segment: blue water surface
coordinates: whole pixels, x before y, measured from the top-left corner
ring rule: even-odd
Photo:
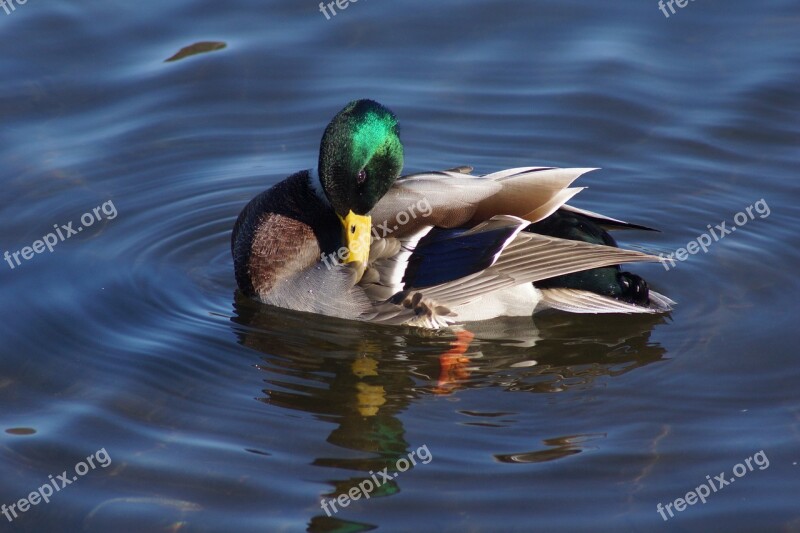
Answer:
[[[326,17],[315,0],[7,1],[8,13],[0,6],[0,254],[0,340],[0,504],[17,506],[0,523],[8,531],[164,532],[281,531],[800,531],[800,365],[797,352],[798,172],[800,136],[800,6],[796,1],[692,1],[665,16],[657,2],[353,0]],[[632,268],[680,305],[668,316],[580,316],[557,313],[497,322],[473,330],[474,338],[352,323],[268,309],[236,294],[229,243],[233,221],[249,199],[287,175],[315,164],[322,130],[338,109],[354,98],[375,98],[400,117],[407,172],[471,165],[480,173],[527,165],[602,168],[581,178],[575,205],[662,230],[617,233],[622,246],[672,255],[725,221],[734,231],[667,269],[657,264]],[[57,492],[23,512],[18,501],[52,481]],[[717,490],[691,506],[675,501],[711,482]]]

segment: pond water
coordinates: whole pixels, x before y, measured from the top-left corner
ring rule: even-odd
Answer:
[[[0,17],[4,53],[0,57],[0,253],[10,252],[0,263],[0,504],[17,506],[0,523],[14,531],[508,531],[653,530],[800,531],[800,365],[797,351],[797,180],[800,133],[800,6],[794,1],[672,3],[645,2],[360,0],[321,10],[316,1],[8,1]],[[270,309],[237,295],[228,243],[233,222],[247,200],[289,174],[314,164],[324,126],[345,103],[372,97],[400,116],[407,172],[471,165],[480,173],[527,165],[603,168],[583,177],[574,205],[662,230],[618,234],[621,245],[668,255],[700,239],[711,243],[668,269],[656,264],[631,267],[679,305],[667,316],[581,316],[551,313],[475,326],[474,338],[345,322]]]

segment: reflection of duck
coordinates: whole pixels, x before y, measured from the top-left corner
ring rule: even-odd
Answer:
[[[312,462],[321,469],[319,479],[331,488],[319,497],[327,500],[347,493],[385,467],[391,472],[399,458],[426,442],[412,442],[402,422],[401,413],[433,395],[473,387],[491,387],[514,393],[551,393],[575,387],[589,387],[596,378],[620,374],[661,359],[665,350],[649,340],[651,328],[665,319],[658,315],[590,317],[555,313],[538,315],[536,328],[531,318],[512,317],[472,324],[468,336],[449,331],[430,331],[417,328],[390,328],[367,323],[344,323],[339,319],[324,316],[309,322],[308,315],[261,305],[237,292],[234,301],[233,327],[240,343],[260,353],[262,363],[256,367],[264,373],[265,385],[261,401],[287,410],[310,415],[334,425],[324,440],[335,446]],[[520,451],[508,460],[519,461],[553,460],[575,453],[581,445],[568,442],[555,450],[551,453]],[[349,524],[346,511],[329,518],[317,505],[310,530],[332,530]],[[497,425],[513,423],[502,416],[463,412],[468,424]],[[401,490],[403,476],[382,485],[371,494],[371,499],[393,495]],[[463,368],[443,366],[441,353],[450,356],[453,362],[467,361]],[[520,366],[535,360],[535,366]]]
[[[370,99],[352,102],[333,118],[322,137],[318,167],[294,174],[252,200],[241,213],[233,229],[232,247],[237,283],[244,293],[279,307],[386,324],[408,324],[436,328],[458,321],[482,320],[502,316],[530,316],[538,304],[575,312],[656,312],[668,310],[673,302],[654,292],[639,277],[619,272],[619,263],[659,260],[651,255],[619,249],[604,228],[642,228],[564,204],[580,190],[569,185],[588,169],[520,168],[501,171],[480,178],[466,175],[472,170],[464,168],[399,177],[403,164],[403,151],[394,114]],[[540,291],[531,283],[545,281]],[[370,244],[370,235],[380,237]]]
[[[310,323],[306,314],[261,305],[237,292],[234,303],[237,316],[232,321],[247,328],[236,331],[241,343],[263,354],[280,367],[280,374],[307,377],[316,383],[315,371],[337,376],[327,389],[312,388],[298,396],[293,384],[288,390],[278,381],[267,391],[269,403],[324,414],[329,409],[341,414],[343,408],[351,411],[353,416],[368,417],[386,413],[398,413],[422,394],[450,392],[476,383],[521,391],[550,392],[565,390],[581,382],[584,386],[600,376],[618,375],[662,359],[665,349],[649,340],[652,329],[666,320],[662,315],[608,315],[600,318],[577,314],[545,313],[537,315],[536,325],[530,317],[509,317],[470,323],[469,332],[461,330],[429,331],[416,328],[390,328],[364,323],[349,323],[344,328],[341,319],[323,316]],[[349,398],[345,406],[341,404],[343,397]]]

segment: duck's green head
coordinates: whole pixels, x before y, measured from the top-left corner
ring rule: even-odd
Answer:
[[[392,112],[377,102],[370,100],[357,100],[350,103],[335,116],[327,127],[321,141],[318,169],[318,174],[323,191],[343,225],[345,241],[351,252],[346,262],[359,261],[365,264],[368,256],[371,222],[368,213],[389,189],[400,174],[403,164],[403,147],[399,137],[397,120]]]
[[[392,112],[377,102],[370,100],[357,100],[350,103],[335,116],[326,128],[321,142],[318,172],[322,187],[329,201],[339,216],[344,217],[351,211],[358,215],[366,215],[389,189],[402,170],[403,162],[403,148],[399,137],[397,120]]]

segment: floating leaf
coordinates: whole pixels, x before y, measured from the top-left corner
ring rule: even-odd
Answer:
[[[170,62],[179,60],[197,54],[210,52],[223,49],[228,45],[224,42],[206,41],[201,41],[184,47],[171,57],[165,60],[165,62]]]
[[[32,428],[22,427],[18,427],[14,428],[9,428],[4,431],[7,433],[13,435],[31,435],[36,433],[36,430]]]

